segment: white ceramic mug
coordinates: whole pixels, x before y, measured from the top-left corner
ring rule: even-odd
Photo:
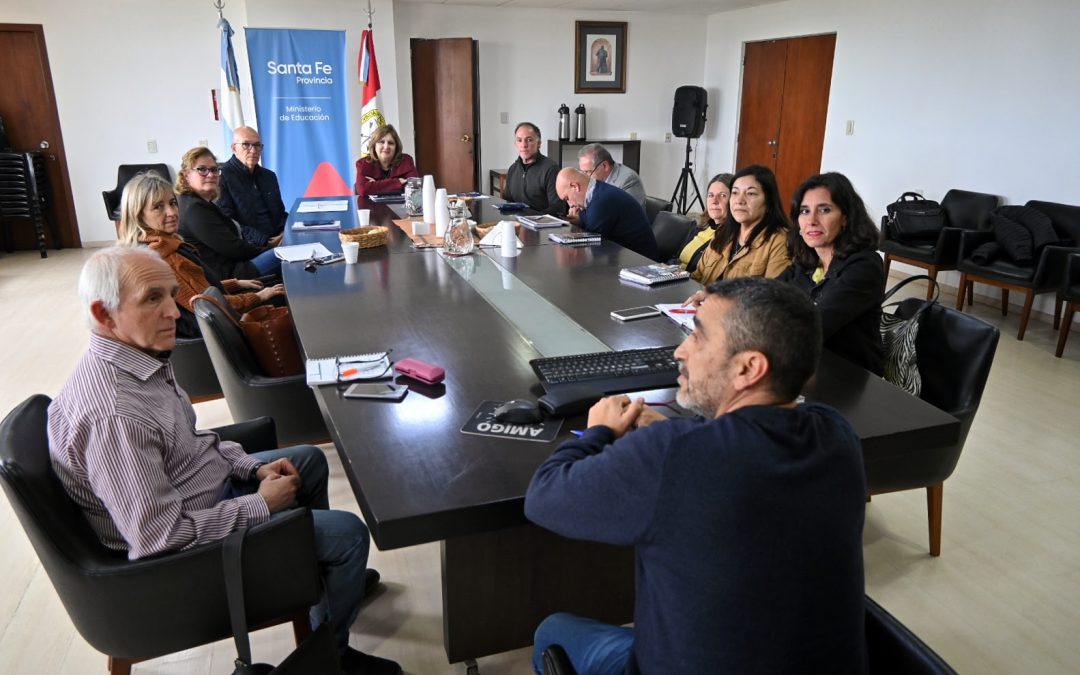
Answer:
[[[354,241],[342,242],[342,249],[346,264],[354,264],[358,262],[359,247],[359,243]]]

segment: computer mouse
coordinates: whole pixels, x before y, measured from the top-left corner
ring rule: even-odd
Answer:
[[[506,402],[494,410],[494,420],[501,422],[520,424],[533,424],[542,421],[543,416],[536,402],[523,399],[515,399]]]

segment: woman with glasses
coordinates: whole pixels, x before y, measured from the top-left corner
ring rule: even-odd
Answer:
[[[138,175],[126,184],[121,200],[121,218],[118,233],[119,242],[128,245],[143,245],[155,250],[173,270],[179,285],[176,301],[181,314],[176,324],[178,338],[200,337],[200,331],[191,306],[192,298],[211,286],[218,288],[232,307],[240,314],[285,294],[281,284],[265,287],[261,282],[253,280],[221,279],[202,262],[195,247],[185,241],[177,232],[179,224],[179,208],[172,184],[152,171]]]
[[[365,197],[376,194],[401,193],[408,178],[420,177],[413,160],[408,154],[403,153],[401,139],[393,126],[388,124],[378,127],[372,134],[365,156],[356,161],[356,182],[354,187],[356,194]]]
[[[176,189],[180,211],[180,233],[197,247],[200,258],[220,278],[253,279],[261,276],[280,273],[280,260],[275,256],[273,248],[280,240],[280,236],[270,240],[265,246],[254,245],[244,239],[239,225],[225,214],[214,202],[220,194],[218,189],[221,170],[213,153],[207,147],[196,147],[186,152],[182,157],[176,181]]]

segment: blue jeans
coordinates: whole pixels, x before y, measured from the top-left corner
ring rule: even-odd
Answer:
[[[281,275],[281,260],[275,256],[273,247],[255,256],[249,261],[258,269],[260,276],[271,275]]]
[[[370,544],[370,536],[366,525],[352,513],[329,509],[327,490],[328,478],[328,466],[323,452],[314,446],[303,445],[251,454],[259,460],[268,463],[285,456],[295,465],[301,476],[301,485],[296,497],[298,504],[312,509],[316,555],[319,565],[324,591],[322,600],[310,610],[310,619],[313,630],[326,620],[331,622],[340,651],[348,647],[349,630],[358,615],[364,592],[364,579]],[[227,499],[257,492],[258,483],[254,481],[231,481],[223,497]]]
[[[547,617],[537,628],[534,639],[533,665],[536,673],[543,673],[542,652],[554,643],[562,647],[579,675],[622,675],[625,671],[633,644],[633,629],[612,625],[566,613],[556,613]]]

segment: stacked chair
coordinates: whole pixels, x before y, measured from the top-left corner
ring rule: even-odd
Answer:
[[[42,258],[47,258],[45,227],[47,223],[56,249],[61,248],[59,233],[52,207],[51,198],[44,158],[41,152],[15,152],[5,151],[0,153],[0,222],[3,226],[4,247],[7,252],[13,251],[11,235],[12,220],[29,220],[34,227],[39,251]]]

